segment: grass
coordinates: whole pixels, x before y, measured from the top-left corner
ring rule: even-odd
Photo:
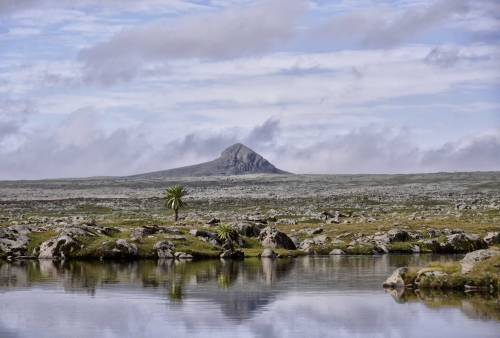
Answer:
[[[410,242],[394,242],[387,245],[389,252],[394,253],[412,253],[412,248],[417,244]]]
[[[30,233],[29,238],[30,240],[28,244],[27,250],[27,254],[30,255],[32,254],[34,249],[38,247],[44,242],[48,240],[57,236],[57,233],[53,231],[47,231],[45,232],[34,232]]]

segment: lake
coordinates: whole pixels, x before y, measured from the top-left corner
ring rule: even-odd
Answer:
[[[500,306],[497,298],[486,295],[436,292],[392,294],[384,291],[380,285],[395,268],[407,265],[422,265],[431,260],[452,260],[460,257],[437,255],[386,255],[370,256],[308,257],[272,260],[248,259],[241,261],[206,261],[190,262],[168,261],[106,262],[83,262],[21,261],[12,263],[0,262],[0,338],[33,337],[64,338],[113,337],[427,337],[500,337]]]

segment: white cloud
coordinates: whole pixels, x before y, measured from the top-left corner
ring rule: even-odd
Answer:
[[[297,21],[306,9],[304,0],[269,0],[247,7],[233,8],[214,13],[192,16],[171,21],[165,21],[124,31],[115,35],[111,40],[82,51],[80,55],[84,63],[90,81],[99,81],[107,84],[122,80],[127,80],[136,76],[140,70],[143,63],[154,61],[188,58],[203,59],[221,59],[243,56],[271,50],[278,44],[292,36]]]

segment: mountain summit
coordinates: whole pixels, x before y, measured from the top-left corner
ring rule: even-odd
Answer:
[[[145,177],[150,178],[192,176],[237,175],[252,174],[262,173],[263,174],[286,174],[288,173],[277,168],[259,154],[241,143],[237,143],[229,147],[222,152],[220,157],[212,161],[194,165],[143,174],[135,175],[133,177]]]

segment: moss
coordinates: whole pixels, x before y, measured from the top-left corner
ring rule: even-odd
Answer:
[[[427,267],[432,269],[431,270],[444,272],[448,274],[459,273],[461,268],[459,263],[457,262],[430,262],[427,266]]]
[[[414,243],[408,242],[394,242],[387,245],[389,252],[394,253],[413,253],[412,249],[415,245]]]
[[[346,253],[352,255],[369,255],[373,254],[374,247],[371,245],[357,245],[355,246],[346,248]]]

